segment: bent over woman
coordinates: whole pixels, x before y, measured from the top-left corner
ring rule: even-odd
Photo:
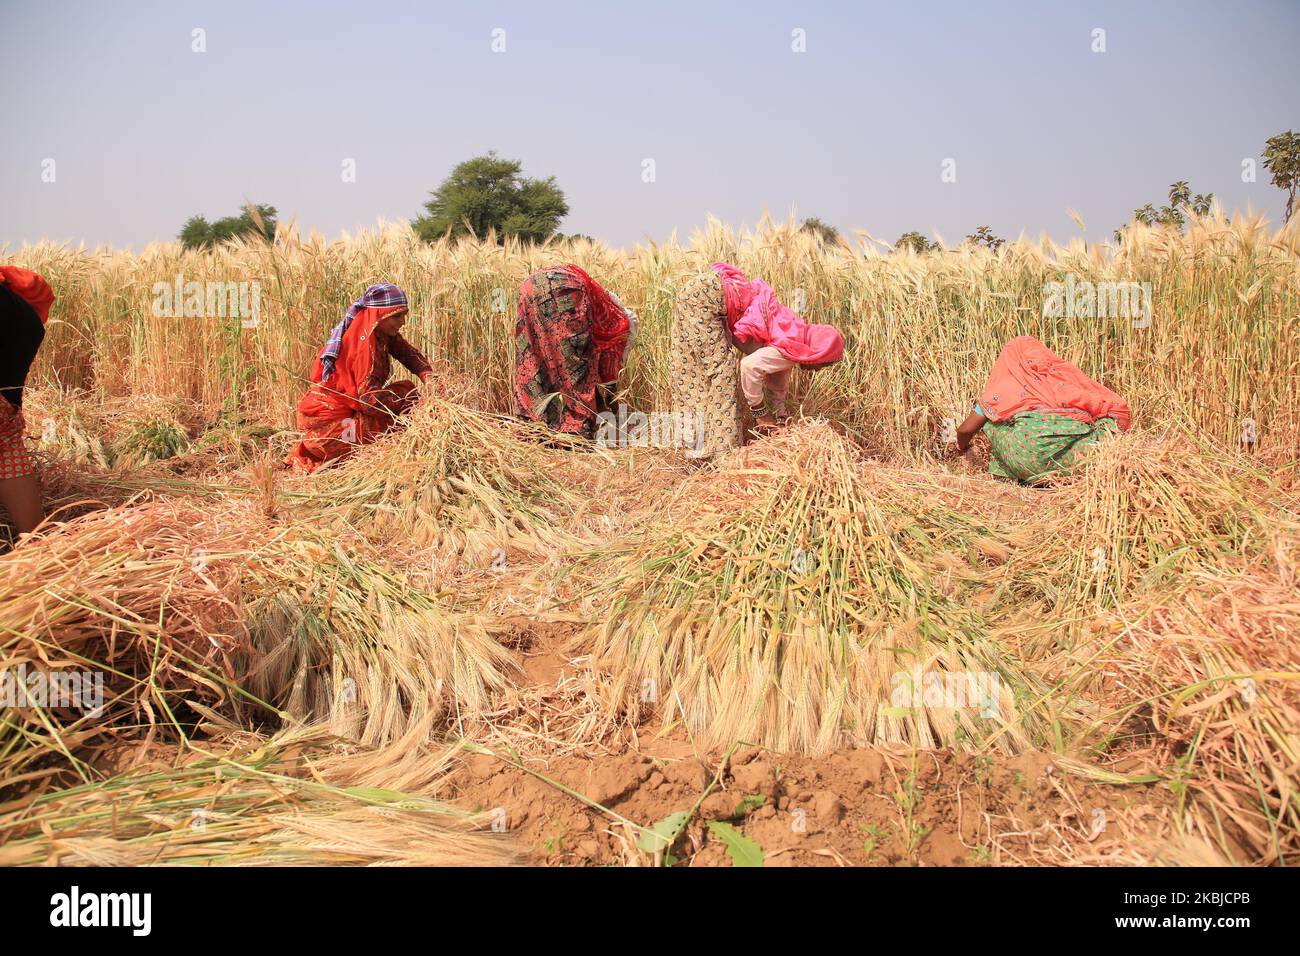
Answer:
[[[303,437],[290,454],[287,463],[308,473],[328,462],[344,458],[361,445],[371,443],[396,424],[396,417],[408,411],[416,403],[415,384],[409,381],[389,382],[392,357],[425,382],[433,376],[430,362],[400,334],[409,312],[405,293],[393,284],[372,284],[335,327],[312,369],[312,386],[298,405],[297,418]]]
[[[45,335],[45,325],[55,298],[46,280],[35,272],[12,266],[0,266],[0,503],[9,514],[19,534],[30,533],[39,525],[43,517],[41,490],[35,463],[24,444],[23,394],[28,373]]]
[[[516,339],[515,395],[518,414],[524,419],[545,424],[554,431],[589,438],[595,435],[598,414],[606,409],[636,333],[636,314],[575,264],[541,269],[528,277],[520,288]]]
[[[989,472],[995,476],[1027,483],[1040,483],[1071,468],[1080,453],[1106,435],[1129,429],[1130,413],[1128,402],[1029,335],[1012,338],[998,356],[986,386],[972,414],[957,428],[957,453],[965,454],[974,435],[983,429],[991,445]]]
[[[733,345],[746,356],[740,363],[739,384],[759,428],[775,426],[786,415],[785,402],[792,370],[797,366],[812,370],[837,362],[844,353],[844,339],[833,326],[809,323],[779,301],[773,289],[763,280],[751,279],[729,264],[715,261],[709,270],[689,279],[677,296],[671,340],[671,369],[674,408],[685,443],[693,456],[710,457],[738,446],[742,439],[742,416],[737,394],[738,374]],[[772,400],[772,414],[767,413],[766,400]]]

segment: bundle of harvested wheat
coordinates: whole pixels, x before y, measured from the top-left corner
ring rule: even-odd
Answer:
[[[1098,738],[1107,739],[1136,718],[1154,742],[1156,764],[1169,768],[1170,781],[1186,804],[1188,829],[1219,847],[1237,862],[1284,863],[1300,852],[1300,788],[1296,787],[1300,758],[1300,652],[1294,638],[1300,631],[1300,534],[1293,529],[1275,534],[1265,558],[1225,571],[1207,567],[1186,577],[1182,595],[1152,610],[1133,626],[1106,669],[1113,675],[1103,688],[1111,704],[1106,722],[1095,727]]]
[[[1084,605],[1107,606],[1142,595],[1151,596],[1178,586],[1184,574],[1259,553],[1279,525],[1297,526],[1296,502],[1280,489],[1275,475],[1242,459],[1219,458],[1186,442],[1133,432],[1098,444],[1070,476],[1044,494],[1043,520],[1038,530],[1039,546],[1027,550],[1007,573],[1041,585],[1044,600],[1059,612],[1071,613]]]
[[[0,559],[0,670],[7,706],[0,728],[0,777],[10,786],[34,781],[58,771],[45,757],[57,754],[79,771],[84,769],[78,752],[144,726],[150,733],[158,723],[180,726],[182,719],[174,708],[182,698],[218,707],[237,695],[235,658],[248,646],[248,632],[240,620],[238,580],[246,546],[259,535],[257,516],[242,508],[205,509],[181,502],[155,502],[146,505],[93,512],[66,524],[56,524],[38,538]]]
[[[174,764],[136,770],[116,777],[0,807],[0,865],[377,865],[498,865],[509,862],[514,850],[506,838],[483,830],[485,821],[425,797],[335,779],[329,768],[331,753],[320,750],[329,742],[319,734],[293,734],[269,739],[255,737],[237,740],[210,753],[188,754]]]
[[[1034,678],[1004,656],[981,614],[965,599],[980,581],[985,552],[1004,556],[1008,547],[999,530],[914,490],[864,462],[824,423],[805,423],[741,452],[681,486],[664,521],[651,527],[616,569],[606,620],[589,628],[578,644],[612,671],[620,704],[636,699],[657,704],[667,720],[680,714],[695,731],[717,745],[746,739],[784,749],[820,751],[851,740],[932,744],[992,738],[996,747],[1021,747],[1027,736],[1016,709],[1016,695],[1041,691]]]
[[[350,541],[346,547],[332,536],[309,527],[297,526],[287,529],[250,554],[243,583],[255,654],[242,681],[253,697],[300,721],[327,719],[336,734],[370,745],[424,745],[434,730],[489,709],[495,696],[512,683],[517,665],[508,652],[492,639],[477,616],[448,609],[444,603],[380,561],[363,542]]]
[[[221,716],[240,722],[328,720],[336,733],[363,743],[421,747],[454,722],[492,708],[498,694],[512,683],[516,664],[475,615],[459,612],[383,562],[363,540],[341,541],[309,525],[271,525],[251,500],[203,506],[195,502],[161,501],[98,511],[59,525],[0,560],[0,679],[7,715],[0,725],[0,775],[9,787],[46,781],[69,766],[89,780],[96,751],[114,742],[162,731],[186,739],[199,719]]]
[[[422,546],[445,547],[481,561],[508,545],[538,552],[565,540],[556,527],[558,516],[576,507],[578,498],[555,474],[555,457],[576,444],[544,428],[533,427],[429,397],[414,409],[403,426],[339,466],[298,482],[285,496],[304,503],[310,511],[379,541],[398,539]]]

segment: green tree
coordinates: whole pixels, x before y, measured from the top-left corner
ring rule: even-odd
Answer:
[[[1264,167],[1270,171],[1273,185],[1287,192],[1287,200],[1284,212],[1284,222],[1289,222],[1295,208],[1297,188],[1300,183],[1300,135],[1291,130],[1268,138],[1262,159]]]
[[[799,228],[801,232],[811,233],[820,237],[824,242],[837,245],[842,243],[841,235],[837,228],[816,217],[809,217],[802,222]]]
[[[184,225],[178,236],[184,249],[191,249],[204,248],[212,244],[211,231],[211,225],[204,217],[196,215],[189,218]]]
[[[1134,210],[1133,219],[1149,226],[1158,225],[1175,228],[1181,231],[1186,226],[1186,212],[1189,210],[1199,216],[1208,215],[1213,202],[1213,194],[1192,194],[1189,184],[1185,181],[1178,181],[1170,185],[1168,195],[1168,203],[1159,209],[1149,202]],[[1121,227],[1113,233],[1117,242],[1122,238],[1125,227]]]
[[[996,252],[1005,242],[1005,240],[995,235],[989,226],[983,224],[973,233],[966,237],[966,241],[976,245],[984,245],[991,251]]]
[[[221,218],[210,224],[202,215],[191,216],[185,223],[178,236],[184,249],[201,249],[237,236],[260,235],[269,240],[274,238],[277,212],[274,206],[262,204],[245,206],[240,215]]]
[[[936,250],[940,247],[937,241],[932,242],[918,231],[909,231],[901,236],[895,243],[895,249],[909,248],[918,253],[923,253]]]
[[[522,177],[522,162],[499,158],[494,151],[459,163],[424,204],[426,214],[414,220],[412,226],[421,238],[431,242],[445,234],[486,236],[489,230],[495,230],[499,241],[508,235],[539,242],[551,237],[570,209],[553,176],[543,180]]]

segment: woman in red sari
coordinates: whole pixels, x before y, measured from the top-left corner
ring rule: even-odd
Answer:
[[[31,533],[43,519],[42,493],[36,466],[24,443],[23,394],[28,373],[43,339],[50,309],[56,299],[45,279],[35,272],[12,266],[0,266],[0,502],[20,534]]]
[[[374,284],[349,309],[315,362],[311,378],[313,385],[298,405],[297,418],[303,437],[290,454],[287,462],[295,468],[309,473],[326,463],[344,458],[361,445],[368,444],[394,426],[396,419],[416,403],[415,384],[406,380],[389,383],[392,357],[425,382],[433,376],[429,361],[399,334],[408,316],[407,298],[401,289],[392,284]]]

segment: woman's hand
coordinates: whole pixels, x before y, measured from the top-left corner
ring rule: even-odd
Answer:
[[[956,458],[962,456],[969,450],[971,442],[974,436],[983,426],[987,420],[984,416],[978,413],[972,413],[968,418],[955,428],[955,442],[950,445],[950,457]]]

